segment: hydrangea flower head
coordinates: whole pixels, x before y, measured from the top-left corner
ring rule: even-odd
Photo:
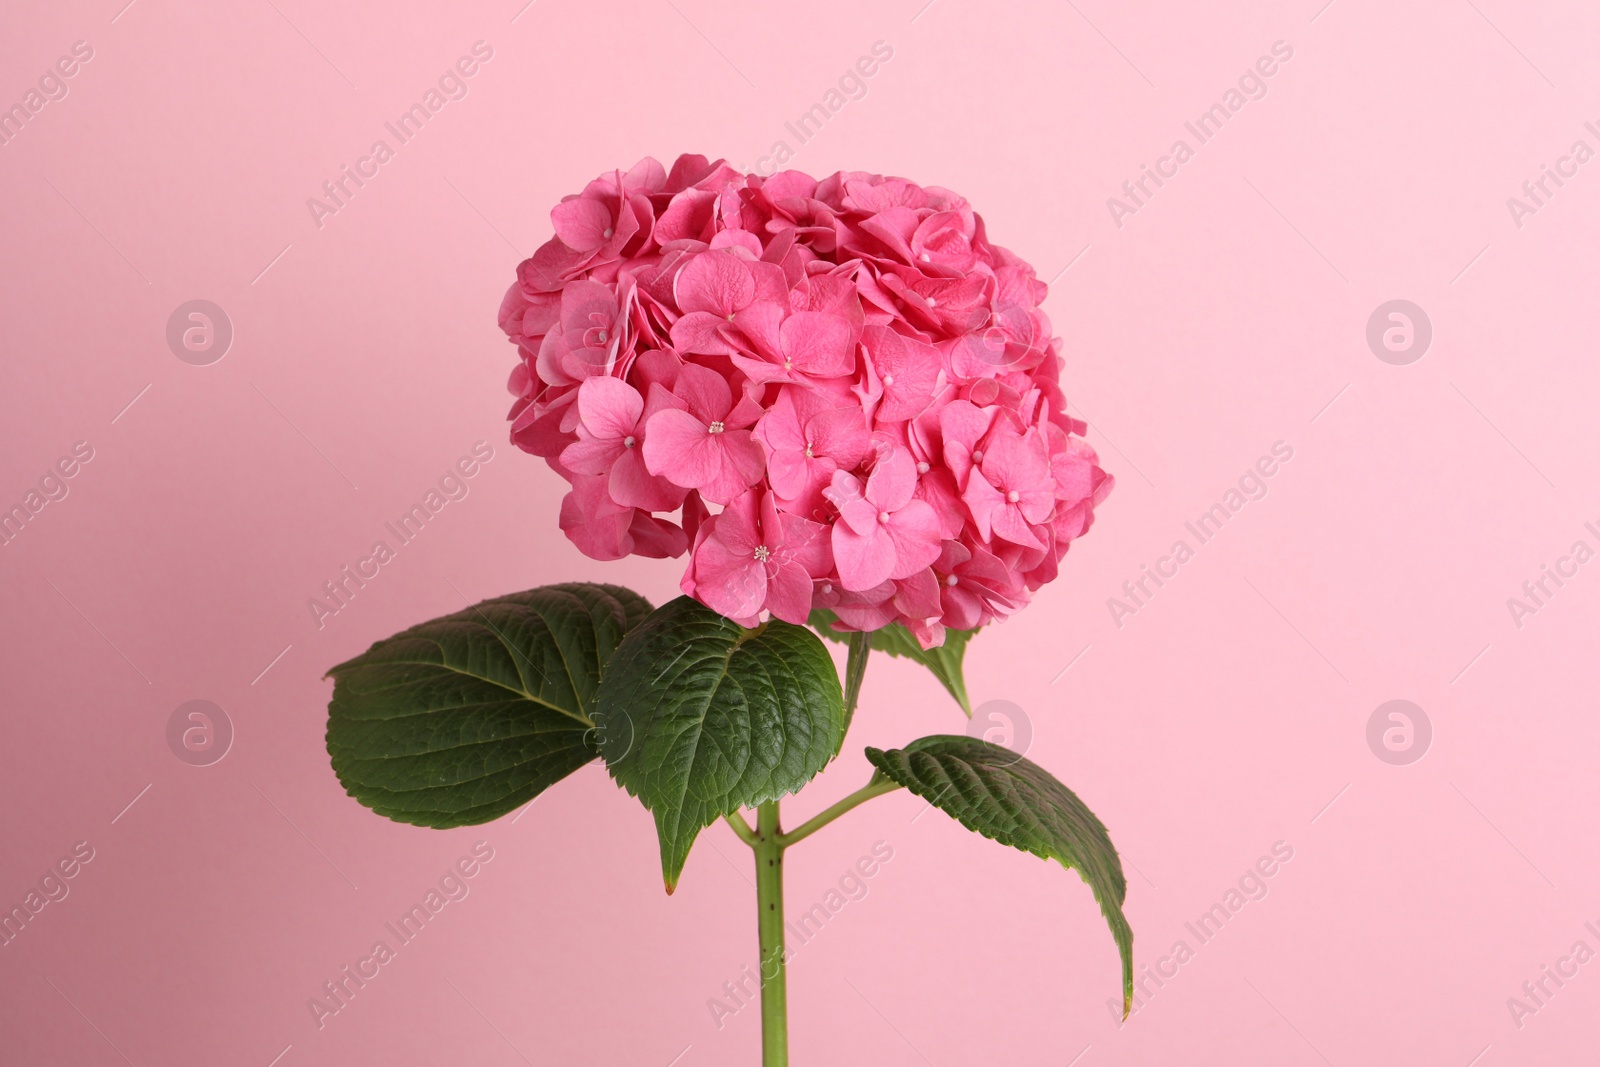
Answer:
[[[681,589],[714,610],[747,626],[768,615],[803,625],[814,608],[827,607],[849,631],[903,623],[925,648],[942,643],[945,627],[971,630],[1018,610],[1048,580],[1112,486],[1058,388],[1063,349],[1040,305],[1048,289],[1025,262],[988,240],[982,220],[964,199],[946,190],[866,173],[748,175],[700,156],[684,155],[668,170],[652,159],[597,179],[551,211],[555,236],[519,266],[498,318],[521,356],[510,377],[512,443],[542,458],[572,486],[561,510],[560,527],[583,552],[598,559],[690,556]]]

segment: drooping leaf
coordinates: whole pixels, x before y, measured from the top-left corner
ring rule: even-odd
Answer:
[[[848,635],[848,651],[844,682],[844,724],[840,739],[841,747],[857,706],[871,649],[870,634],[856,632]]]
[[[395,821],[442,828],[485,822],[515,809],[598,754],[590,714],[602,670],[626,632],[650,613],[650,603],[628,589],[607,585],[575,583],[549,586],[492,599],[377,642],[367,652],[329,670],[336,683],[330,703],[326,742],[335,772],[349,795]]]
[[[1045,770],[1008,749],[972,737],[935,734],[894,750],[865,749],[867,757],[881,775],[909,789],[980,835],[1075,869],[1090,887],[1107,921],[1121,957],[1125,1016],[1131,1003],[1133,979],[1132,932],[1122,912],[1127,887],[1118,856],[1104,826],[1079,798]]]
[[[893,656],[909,658],[923,665],[943,684],[970,718],[972,711],[964,680],[963,661],[966,646],[977,630],[946,629],[944,644],[925,651],[901,623],[892,623],[871,633],[871,648]],[[838,616],[826,609],[819,608],[812,611],[808,623],[823,636],[839,643],[848,643],[852,633],[831,629]]]
[[[628,634],[609,664],[596,698],[594,715],[602,754],[613,777],[654,814],[668,893],[674,888],[699,830],[726,814],[792,793],[812,778],[837,752],[844,729],[843,701],[840,680],[825,647],[808,629],[775,620],[750,630],[683,596],[663,606]]]

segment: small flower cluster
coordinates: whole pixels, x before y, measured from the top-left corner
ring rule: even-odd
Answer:
[[[597,179],[552,209],[555,236],[519,267],[498,319],[522,357],[510,377],[512,442],[547,461],[572,487],[561,508],[560,527],[585,554],[598,559],[691,555],[682,590],[723,615],[751,626],[764,614],[803,624],[814,606],[831,609],[845,629],[869,631],[898,620],[927,648],[942,642],[945,627],[972,629],[1015,611],[1056,574],[1059,561],[1112,486],[1060,392],[1061,346],[1040,306],[1047,290],[1029,265],[987,239],[983,223],[964,199],[946,190],[866,173],[840,172],[819,181],[793,170],[764,178],[686,154],[668,170],[653,159]]]

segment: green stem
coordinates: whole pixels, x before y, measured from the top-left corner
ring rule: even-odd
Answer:
[[[786,848],[807,837],[855,807],[868,800],[900,788],[898,783],[875,774],[868,784],[829,807],[788,834],[781,835],[780,842]]]
[[[756,833],[737,811],[724,816],[724,819],[742,841],[751,848],[755,848],[759,839]]]
[[[756,865],[761,986],[763,1067],[787,1067],[786,953],[784,936],[782,859],[786,843],[780,829],[778,804],[775,800],[758,806],[754,848]]]
[[[777,801],[759,804],[755,829],[737,812],[723,816],[736,835],[753,849],[756,862],[762,1017],[762,1067],[788,1067],[785,936],[783,902],[783,856],[787,847],[809,835],[857,805],[900,786],[876,775],[868,784],[786,835],[781,830]],[[856,634],[851,636],[844,688],[844,720],[841,741],[856,707],[870,649],[870,634]]]

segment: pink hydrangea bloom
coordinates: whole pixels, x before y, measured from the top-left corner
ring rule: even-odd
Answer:
[[[1047,291],[1028,264],[989,241],[982,219],[954,192],[865,173],[752,175],[688,154],[667,169],[652,159],[599,178],[552,210],[554,237],[521,265],[500,309],[500,324],[521,355],[510,379],[512,442],[544,460],[571,484],[559,525],[582,551],[595,558],[690,556],[682,590],[730,619],[753,626],[766,614],[800,624],[816,606],[832,609],[845,629],[870,630],[899,621],[927,648],[942,642],[945,628],[972,629],[1016,612],[1048,580],[1113,485],[1059,391],[1062,347],[1041,307]]]

